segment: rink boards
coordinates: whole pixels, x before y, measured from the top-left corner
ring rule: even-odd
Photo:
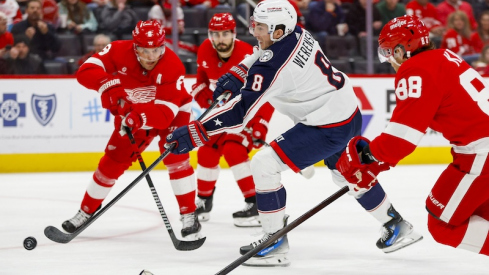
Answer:
[[[0,78],[0,172],[89,171],[95,169],[113,129],[113,116],[101,107],[100,96],[94,91],[89,90],[80,85],[73,77],[52,78]],[[389,120],[395,105],[394,78],[390,76],[382,77],[357,76],[351,78],[363,117],[362,134],[368,138],[373,138],[383,131]],[[450,148],[449,144],[439,133],[429,130],[414,153],[402,160],[400,164],[414,164],[447,163],[451,161]],[[293,125],[290,119],[276,112],[272,117],[267,141],[271,141]],[[159,156],[157,142],[153,143],[143,155],[147,165],[153,162]],[[185,86],[188,92],[195,81],[195,77],[186,77]],[[196,153],[192,151],[191,158],[192,166],[196,166]],[[196,117],[202,112],[195,103],[193,110]],[[160,164],[156,169],[164,169],[164,165]],[[226,163],[221,160],[221,166],[226,167]],[[138,164],[131,169],[140,169]]]

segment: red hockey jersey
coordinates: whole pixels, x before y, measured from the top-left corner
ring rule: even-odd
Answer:
[[[383,133],[372,141],[370,145],[372,154],[380,161],[394,165],[413,151],[424,135],[428,127],[441,133],[452,145],[463,146],[489,136],[489,84],[468,64],[455,54],[448,50],[439,49],[423,52],[409,59],[401,65],[396,75],[395,83],[396,105],[391,119]]]
[[[253,47],[247,43],[237,39],[235,41],[233,52],[229,59],[225,62],[219,57],[210,40],[206,39],[199,48],[197,56],[197,62],[198,66],[197,73],[197,81],[195,87],[204,84],[212,91],[215,89],[215,85],[220,77],[226,73],[234,66],[240,63],[245,57],[245,56],[253,53]]]
[[[168,128],[178,114],[187,124],[190,118],[192,98],[183,85],[185,72],[184,66],[176,54],[167,47],[163,55],[155,67],[149,71],[145,70],[140,64],[136,56],[132,40],[114,41],[105,47],[102,51],[93,55],[81,66],[77,73],[77,81],[87,88],[98,91],[102,84],[109,78],[119,78],[122,86],[125,90],[132,105],[132,109],[140,112],[144,111],[146,118],[145,128],[164,129]]]
[[[453,29],[448,29],[442,40],[442,42],[440,48],[444,49],[448,49],[461,56],[475,53],[471,44],[470,38],[463,37],[463,36],[459,34]]]

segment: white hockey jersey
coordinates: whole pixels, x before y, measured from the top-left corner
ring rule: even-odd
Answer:
[[[293,33],[264,50],[260,57],[249,70],[246,82],[239,95],[221,107],[214,110],[202,121],[210,136],[225,131],[239,132],[256,113],[264,103],[269,102],[275,109],[291,118],[295,124],[300,123],[307,125],[325,127],[332,127],[343,124],[353,115],[358,108],[358,103],[349,79],[346,75],[333,67],[320,48],[318,43],[309,32],[297,26]]]

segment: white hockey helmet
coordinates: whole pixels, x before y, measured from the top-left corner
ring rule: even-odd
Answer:
[[[268,32],[272,41],[278,41],[282,39],[289,34],[293,32],[297,22],[297,15],[296,11],[292,5],[290,4],[288,0],[265,0],[258,3],[253,12],[253,16],[251,16],[250,21],[250,25],[249,30],[252,35],[254,32],[255,22],[266,24],[268,27]],[[278,39],[273,39],[273,33],[277,25],[284,25],[285,27],[284,35]]]

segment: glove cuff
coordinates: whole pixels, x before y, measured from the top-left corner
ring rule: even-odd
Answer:
[[[239,66],[233,66],[230,70],[229,72],[236,77],[243,83],[247,76],[247,73],[248,69],[244,66],[241,64],[237,65]]]
[[[115,79],[111,79],[102,84],[98,91],[101,94],[106,91],[114,87],[122,85],[121,84],[120,79],[116,78]]]

